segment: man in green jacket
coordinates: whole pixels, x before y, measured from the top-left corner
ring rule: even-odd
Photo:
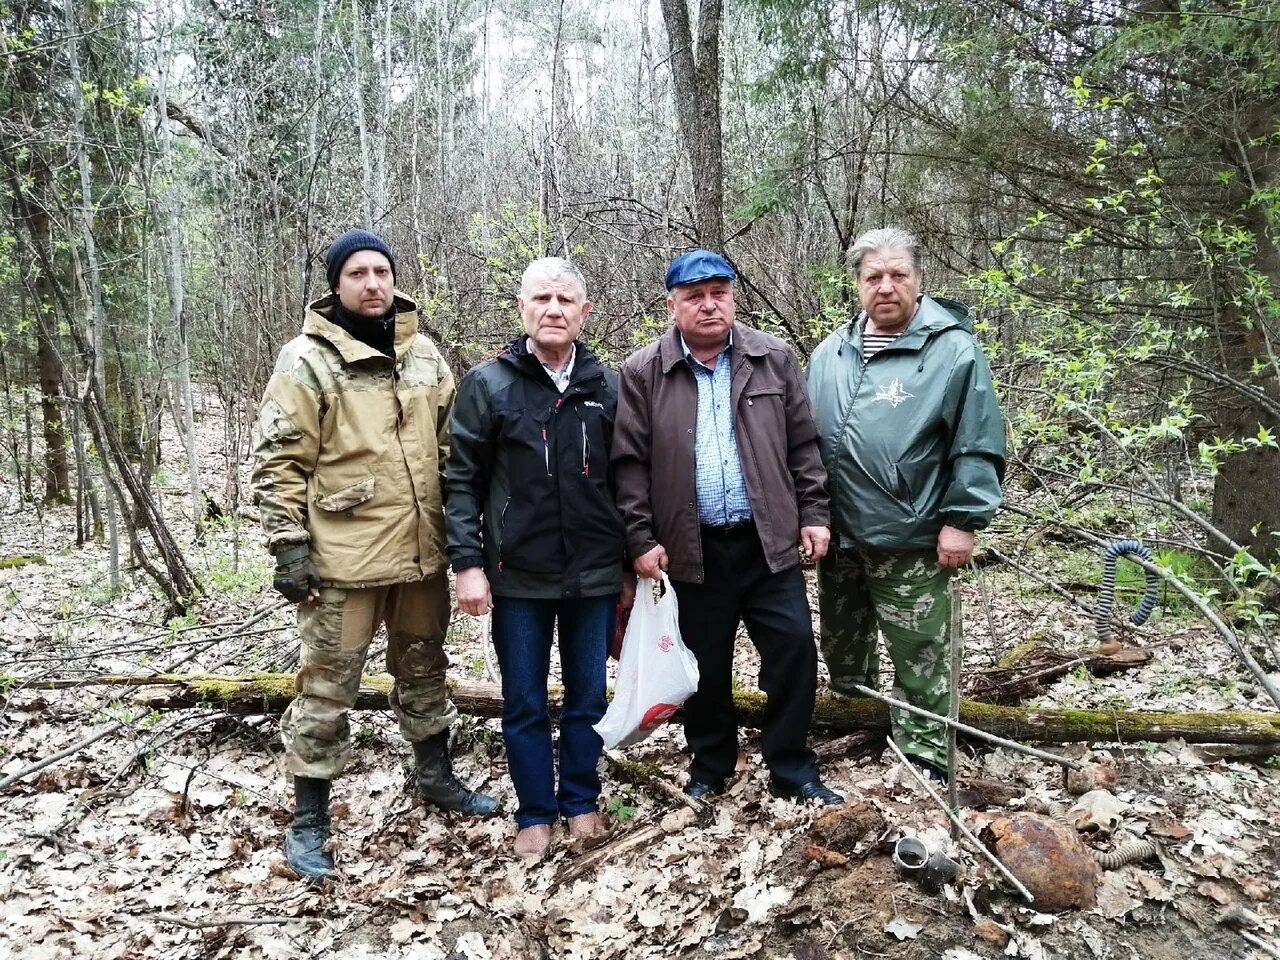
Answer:
[[[383,238],[363,230],[349,230],[333,241],[325,255],[330,294],[308,306],[300,335],[283,347],[265,392],[254,432],[253,486],[269,548],[276,562],[275,589],[297,605],[302,661],[294,684],[298,694],[280,721],[287,769],[294,777],[296,811],[283,843],[287,862],[301,875],[322,879],[335,873],[328,849],[330,782],[344,768],[350,753],[349,709],[354,705],[367,652],[377,627],[387,625],[387,668],[395,679],[389,703],[418,761],[414,791],[437,807],[481,816],[496,812],[496,800],[468,789],[453,773],[448,752],[448,732],[456,711],[447,694],[444,640],[450,616],[440,473],[449,451],[448,421],[455,394],[454,378],[436,346],[419,332],[415,302],[394,289],[395,261]]]
[[[1003,425],[988,366],[961,304],[921,295],[923,251],[914,236],[895,227],[869,231],[855,242],[850,255],[863,311],[826,338],[812,355],[807,380],[829,478],[834,549],[819,564],[820,643],[834,692],[855,696],[854,684],[875,687],[877,679],[877,628],[884,634],[900,692],[908,703],[945,716],[949,701],[949,577],[972,558],[975,532],[988,526],[1000,502],[1005,449]],[[895,742],[928,775],[942,781],[946,764],[945,727],[905,711],[891,711]]]

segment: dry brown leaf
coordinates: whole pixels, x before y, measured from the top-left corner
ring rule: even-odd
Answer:
[[[1214,901],[1220,905],[1225,906],[1234,902],[1235,898],[1223,884],[1213,881],[1204,881],[1197,885],[1196,890],[1202,895]]]
[[[1177,820],[1163,816],[1153,816],[1148,822],[1148,832],[1155,836],[1175,840],[1182,840],[1192,835],[1191,829]]]
[[[1123,872],[1113,871],[1105,874],[1097,889],[1097,911],[1110,919],[1117,919],[1142,905],[1143,900],[1131,894]]]
[[[999,949],[1004,949],[1010,938],[1010,934],[999,924],[989,917],[981,916],[974,922],[974,933],[981,939],[993,945]]]

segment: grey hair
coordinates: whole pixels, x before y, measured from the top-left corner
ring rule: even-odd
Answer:
[[[522,274],[519,291],[522,296],[527,292],[534,281],[538,279],[555,280],[566,277],[576,283],[583,300],[586,300],[586,287],[584,275],[575,264],[565,258],[557,257],[544,257],[531,261]]]
[[[909,253],[913,267],[917,272],[923,272],[923,249],[918,239],[909,231],[896,227],[886,227],[869,230],[856,239],[849,252],[849,263],[855,277],[859,274],[864,256],[871,252],[895,250],[904,250]]]

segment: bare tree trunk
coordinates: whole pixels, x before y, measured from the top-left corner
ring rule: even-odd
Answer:
[[[438,194],[437,202],[442,206],[450,201],[450,166],[447,151],[445,115],[452,110],[448,98],[450,78],[442,70],[446,55],[445,42],[447,30],[448,11],[444,3],[437,3],[434,35],[435,55],[434,72],[436,159],[436,178]],[[437,244],[437,268],[441,285],[448,282],[448,266],[443,244]]]
[[[373,202],[374,224],[381,224],[388,212],[387,164],[388,138],[391,120],[391,98],[385,86],[392,75],[392,0],[383,0],[382,21],[382,38],[378,57],[374,57],[371,43],[370,65],[374,68],[374,81],[373,88],[377,93],[377,128],[373,131],[374,193]]]
[[[12,460],[15,476],[20,478],[22,473],[22,467],[20,454],[16,436],[12,426],[15,421],[14,407],[11,389],[11,379],[8,368],[7,357],[3,341],[0,341],[0,382],[3,386],[5,401],[5,423],[11,425],[4,429],[8,438],[6,446]]]
[[[723,203],[723,157],[720,100],[719,37],[723,0],[700,0],[696,48],[690,25],[687,0],[660,0],[668,35],[673,73],[675,102],[682,143],[689,159],[695,203],[694,217],[698,244],[720,251],[724,246]]]
[[[168,572],[168,577],[149,562],[137,542],[135,529],[130,523],[127,527],[138,560],[175,606],[184,605],[196,592],[195,580],[158,509],[147,495],[106,415],[104,358],[102,349],[106,315],[94,229],[93,199],[89,160],[84,135],[85,106],[78,47],[79,35],[72,3],[63,6],[73,106],[71,137],[79,171],[81,235],[85,256],[83,275],[90,299],[92,320],[89,336],[84,336],[69,305],[63,302],[63,309],[78,347],[89,360],[89,372],[83,396],[88,425],[100,454],[107,495],[123,503],[125,489],[163,558]],[[25,208],[25,199],[19,191],[14,198]],[[48,263],[45,259],[41,266],[48,272]]]
[[[48,291],[50,281],[41,271],[37,271],[34,287],[37,301],[33,306],[36,317],[37,359],[38,364],[45,449],[45,504],[67,503],[70,498],[69,472],[63,421],[61,382],[63,375],[61,358],[56,346],[54,323],[46,316],[47,304],[52,301]],[[44,225],[32,224],[33,242],[47,244],[48,234],[47,217],[40,213]]]
[[[370,138],[366,116],[364,60],[364,48],[361,31],[361,13],[359,0],[352,0],[351,45],[349,56],[352,67],[353,89],[353,99],[355,103],[361,161],[364,214],[365,229],[376,230],[373,190],[373,175]]]
[[[105,412],[106,406],[102,399],[106,389],[105,354],[105,332],[106,314],[94,228],[94,211],[89,159],[84,136],[84,98],[78,48],[78,35],[72,4],[64,5],[64,20],[68,36],[67,47],[72,83],[73,120],[72,127],[73,148],[76,156],[81,190],[80,204],[81,236],[85,257],[83,276],[90,300],[91,322],[87,346],[89,373],[84,396],[94,395]],[[119,588],[119,543],[113,485],[110,481],[109,453],[98,430],[93,430],[104,478],[110,543],[110,578],[113,591]]]
[[[198,536],[203,515],[202,498],[194,426],[188,317],[185,308],[185,264],[182,239],[178,182],[173,160],[172,132],[169,126],[167,91],[172,59],[170,14],[165,13],[159,55],[159,80],[157,104],[162,171],[167,182],[168,271],[171,317],[178,337],[178,383],[182,403],[181,412],[189,478],[189,488],[192,524]]]
[[[568,111],[564,92],[565,78],[563,43],[564,0],[559,0],[557,6],[551,67],[551,100],[545,145],[547,181],[545,218],[549,224],[554,224],[559,235],[561,255],[569,256],[571,252],[565,225],[564,209],[559,168],[559,139],[561,126]]]

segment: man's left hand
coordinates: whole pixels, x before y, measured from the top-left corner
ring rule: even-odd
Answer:
[[[968,563],[973,558],[975,535],[972,531],[966,531],[950,526],[944,525],[938,535],[937,545],[938,565],[942,568],[958,568]]]
[[[830,541],[830,533],[829,528],[822,526],[801,527],[800,536],[802,550],[809,561],[816,561],[821,559],[827,554]]]

